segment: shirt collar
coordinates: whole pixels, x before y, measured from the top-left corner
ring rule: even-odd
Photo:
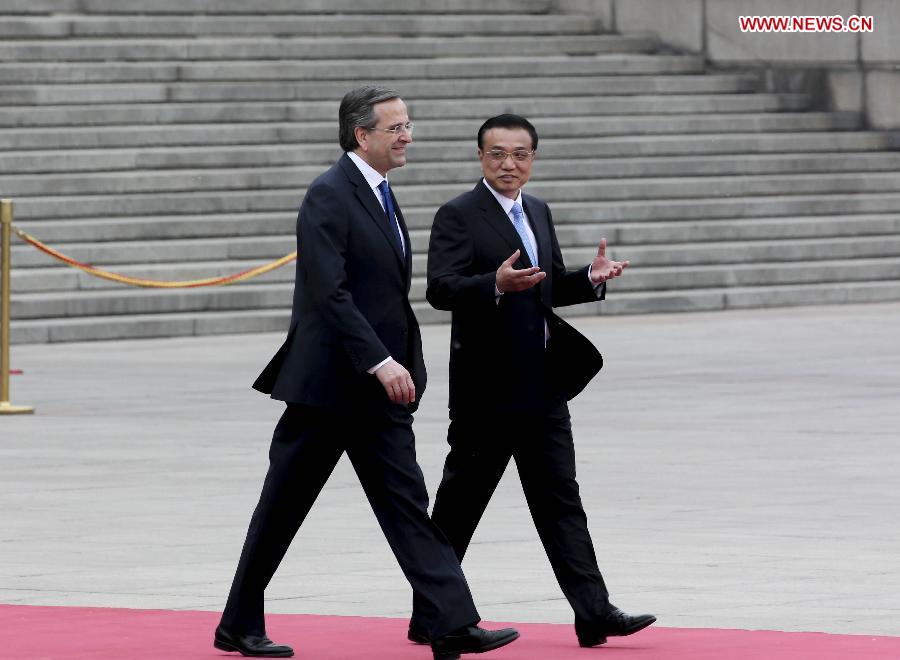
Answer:
[[[376,191],[381,182],[387,179],[378,172],[362,159],[359,155],[354,152],[347,152],[347,154],[361,172],[369,186],[375,191]]]
[[[497,200],[507,215],[511,213],[514,204],[517,202],[522,206],[522,197],[521,188],[518,192],[517,198],[513,200],[497,192],[483,177],[482,181],[487,188]]]

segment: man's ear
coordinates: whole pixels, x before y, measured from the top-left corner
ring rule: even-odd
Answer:
[[[367,152],[369,131],[362,127],[356,127],[354,130],[354,134],[356,138],[358,144],[361,149],[365,152]]]

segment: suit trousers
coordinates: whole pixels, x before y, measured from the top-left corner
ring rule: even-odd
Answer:
[[[560,587],[575,613],[576,621],[593,622],[609,605],[609,595],[597,562],[576,480],[575,452],[569,413],[564,398],[558,397],[545,412],[470,416],[456,415],[450,424],[448,432],[450,451],[446,459],[442,480],[436,495],[432,519],[445,533],[461,562],[477,526],[510,460],[515,460],[526,500],[537,531]],[[420,598],[415,597],[412,627],[424,629],[424,617],[420,620]]]
[[[423,475],[416,459],[411,415],[404,406],[393,404],[379,410],[332,411],[289,403],[275,429],[270,452],[270,464],[258,505],[254,511],[221,623],[238,634],[264,635],[264,591],[299,528],[345,450],[400,567],[416,593],[420,594],[422,627],[434,638],[480,620],[453,547],[427,515],[428,497]]]

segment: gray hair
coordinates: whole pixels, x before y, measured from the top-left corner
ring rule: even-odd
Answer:
[[[394,90],[385,87],[375,86],[363,86],[349,91],[342,99],[339,110],[339,144],[347,152],[354,151],[359,145],[355,135],[356,127],[373,128],[376,121],[374,105],[400,97]]]

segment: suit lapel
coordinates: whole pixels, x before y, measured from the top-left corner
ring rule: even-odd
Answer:
[[[478,205],[482,212],[485,223],[497,232],[506,242],[510,248],[510,254],[516,250],[520,250],[520,256],[516,263],[521,268],[526,268],[531,266],[526,249],[518,233],[500,204],[483,183],[479,182],[476,186],[475,191],[478,196]]]
[[[355,195],[372,220],[377,226],[394,251],[395,255],[402,266],[406,266],[405,260],[400,247],[388,223],[386,214],[374,192],[370,187],[357,166],[356,166],[345,153],[339,162],[350,182],[354,184],[356,188]],[[399,219],[401,215],[398,205],[394,197],[395,211]],[[406,249],[408,255],[410,250]]]

